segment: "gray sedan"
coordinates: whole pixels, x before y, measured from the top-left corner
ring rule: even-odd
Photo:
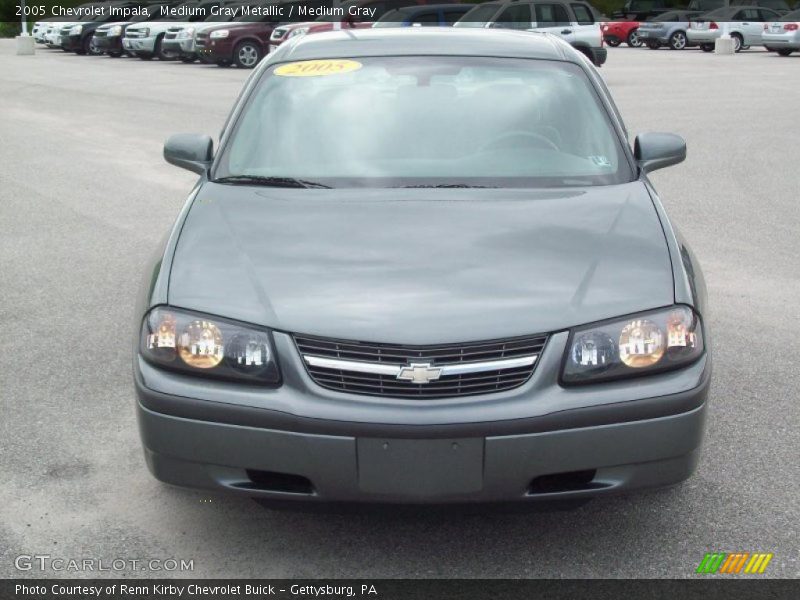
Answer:
[[[687,31],[692,19],[702,14],[698,11],[669,11],[640,24],[638,30],[640,40],[651,49],[658,49],[665,45],[674,50],[682,50],[693,45],[688,42]]]
[[[210,136],[180,133],[166,141],[166,161],[198,173],[199,180],[148,270],[139,305],[134,374],[140,430],[148,466],[155,477],[168,483],[278,500],[421,503],[569,501],[680,482],[692,474],[701,451],[711,368],[703,275],[691,251],[668,218],[648,173],[685,160],[686,144],[673,133],[643,133],[630,148],[622,120],[600,76],[582,54],[555,36],[494,30],[403,28],[351,30],[301,37],[270,54],[248,80],[229,117],[215,153]]]

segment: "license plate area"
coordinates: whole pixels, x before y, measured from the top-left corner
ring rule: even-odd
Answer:
[[[366,493],[412,497],[423,497],[457,495],[480,491],[483,486],[483,472],[484,438],[470,438],[430,440],[361,438],[357,440],[358,476],[360,490]]]

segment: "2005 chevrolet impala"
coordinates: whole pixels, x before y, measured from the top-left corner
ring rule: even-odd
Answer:
[[[163,152],[170,163],[196,171],[201,176],[149,272],[137,319],[135,374],[140,428],[148,466],[157,479],[177,485],[229,491],[269,499],[418,503],[565,500],[680,482],[695,470],[702,438],[711,364],[703,321],[707,298],[700,268],[665,213],[647,174],[685,159],[684,140],[666,132],[641,134],[630,148],[625,128],[602,80],[582,55],[555,37],[523,32],[407,29],[335,32],[303,37],[281,46],[249,78],[226,124],[216,153],[208,136],[187,134],[170,137]]]

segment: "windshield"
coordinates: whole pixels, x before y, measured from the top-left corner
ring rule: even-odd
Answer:
[[[382,27],[392,27],[397,25],[401,23],[402,19],[400,18],[403,14],[400,10],[394,9],[388,11],[373,24],[373,27],[381,28]]]
[[[454,27],[483,27],[497,11],[500,5],[494,4],[482,4],[469,11],[458,21],[454,25]]]
[[[715,9],[720,8],[725,6],[725,0],[691,0],[688,6],[688,10],[699,11],[709,11]]]
[[[334,187],[441,186],[550,187],[609,184],[630,181],[632,174],[618,138],[592,84],[578,65],[552,61],[497,58],[427,57],[386,57],[296,62],[271,67],[260,80],[224,149],[215,175],[217,179],[236,176],[292,178]]]
[[[783,16],[780,20],[783,21],[800,21],[800,9],[798,9]]]

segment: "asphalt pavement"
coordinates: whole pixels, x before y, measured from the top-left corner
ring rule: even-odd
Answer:
[[[469,513],[433,511],[315,513],[265,509],[251,501],[168,487],[151,478],[144,465],[135,419],[131,368],[133,303],[145,262],[172,223],[194,181],[193,174],[165,164],[161,156],[162,140],[175,131],[218,134],[248,71],[207,66],[81,56],[39,48],[35,56],[15,56],[13,40],[0,40],[0,561],[0,576],[358,577],[690,577],[706,551],[774,552],[765,577],[798,577],[800,449],[800,164],[797,151],[800,98],[800,54],[785,58],[754,49],[735,56],[625,48],[611,49],[603,73],[632,134],[650,130],[674,131],[687,138],[688,161],[652,176],[670,216],[696,251],[708,282],[715,366],[706,443],[696,476],[674,488],[594,501],[572,512],[501,511]],[[110,572],[17,571],[14,560],[22,554],[67,558],[193,560],[194,571],[151,572],[132,567]]]

